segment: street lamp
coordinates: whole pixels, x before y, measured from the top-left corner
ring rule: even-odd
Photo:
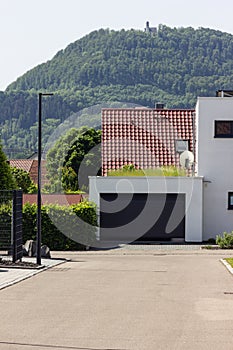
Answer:
[[[41,266],[41,164],[42,144],[42,97],[45,96],[51,96],[54,94],[52,93],[39,93],[39,99],[38,120],[38,184],[37,205],[37,264]]]

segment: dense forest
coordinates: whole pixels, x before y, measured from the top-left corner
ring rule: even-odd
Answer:
[[[69,116],[87,107],[105,102],[105,105],[114,101],[128,102],[145,106],[153,107],[156,102],[163,102],[169,108],[194,108],[197,96],[214,96],[217,89],[233,89],[233,35],[210,29],[200,28],[196,30],[192,28],[170,28],[164,25],[159,25],[157,33],[153,35],[141,31],[131,30],[114,31],[101,29],[93,32],[58,52],[53,59],[34,68],[19,78],[7,88],[5,92],[0,92],[0,117],[1,135],[3,146],[9,157],[18,156],[26,157],[36,148],[37,130],[37,107],[38,92],[53,92],[55,96],[44,99],[43,104],[43,131],[44,143],[57,126]],[[87,115],[85,124],[89,124]]]

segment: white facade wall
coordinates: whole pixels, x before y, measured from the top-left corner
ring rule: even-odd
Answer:
[[[185,194],[185,242],[202,242],[203,214],[203,200],[202,196],[203,192],[203,177],[89,177],[89,199],[97,204],[98,211],[100,206],[100,193],[157,193],[161,194],[170,193],[180,193]]]
[[[204,195],[203,228],[203,240],[210,238],[215,238],[217,234],[220,234],[224,231],[233,231],[233,211],[228,209],[228,192],[233,191],[233,138],[214,138],[215,120],[229,120],[233,121],[233,98],[227,97],[199,97],[197,103],[196,111],[197,121],[197,168],[198,176],[203,176],[204,180],[203,197]]]

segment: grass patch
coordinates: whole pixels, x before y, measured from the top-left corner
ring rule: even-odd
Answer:
[[[133,164],[129,164],[131,165],[126,165],[121,168],[116,170],[108,171],[107,175],[110,176],[125,176],[123,177],[132,176],[187,176],[186,171],[185,169],[176,167],[174,166],[167,166],[155,168],[141,169],[136,169]]]
[[[230,264],[233,269],[233,258],[226,258],[225,260]]]

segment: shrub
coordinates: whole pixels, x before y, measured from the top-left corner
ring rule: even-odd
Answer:
[[[94,204],[87,201],[85,201],[78,204],[70,206],[48,205],[43,205],[41,209],[41,228],[42,244],[48,245],[51,250],[85,250],[87,246],[94,246],[96,235],[95,235],[97,223],[96,208]],[[23,243],[30,239],[36,240],[37,226],[37,205],[26,203],[23,207]],[[0,218],[3,222],[11,220],[11,209],[9,205],[0,205]]]
[[[2,215],[11,216],[12,206],[10,201],[6,202],[8,203],[1,203],[0,206],[0,216]]]
[[[2,228],[3,232],[1,232],[0,245],[0,249],[7,246],[10,246],[11,242],[10,243],[11,237],[11,218],[12,208],[10,202],[6,203],[4,203],[0,204],[0,228]]]
[[[210,238],[206,241],[210,244],[214,244],[215,246],[216,242],[216,239],[214,238]]]
[[[17,185],[17,187],[22,189],[23,191],[23,193],[37,193],[37,187],[31,179],[29,175],[29,173],[22,169],[14,167],[11,167],[11,171]]]
[[[23,207],[23,225],[22,223],[23,229],[23,241],[25,244],[26,240],[31,239],[36,240],[37,222],[37,206],[36,204],[32,204],[26,203]],[[44,209],[42,206],[41,212],[41,216],[43,216],[43,213]],[[42,223],[43,225],[43,220]]]
[[[92,246],[95,242],[95,234],[97,221],[95,205],[89,202],[82,202],[80,203],[69,207],[65,206],[51,205],[43,206],[42,219],[42,237],[43,243],[48,245],[50,249],[59,250],[83,250],[87,246]]]
[[[142,169],[138,169],[132,164],[128,164],[130,165],[125,165],[120,169],[113,170],[109,170],[107,174],[109,176],[176,176],[174,177],[181,176],[186,176],[186,170],[182,168],[180,168],[173,166],[166,166],[154,168]]]
[[[222,236],[221,235],[217,235],[216,240],[216,242],[220,248],[225,249],[232,249],[233,247],[233,231],[229,233],[228,232],[224,232]]]

